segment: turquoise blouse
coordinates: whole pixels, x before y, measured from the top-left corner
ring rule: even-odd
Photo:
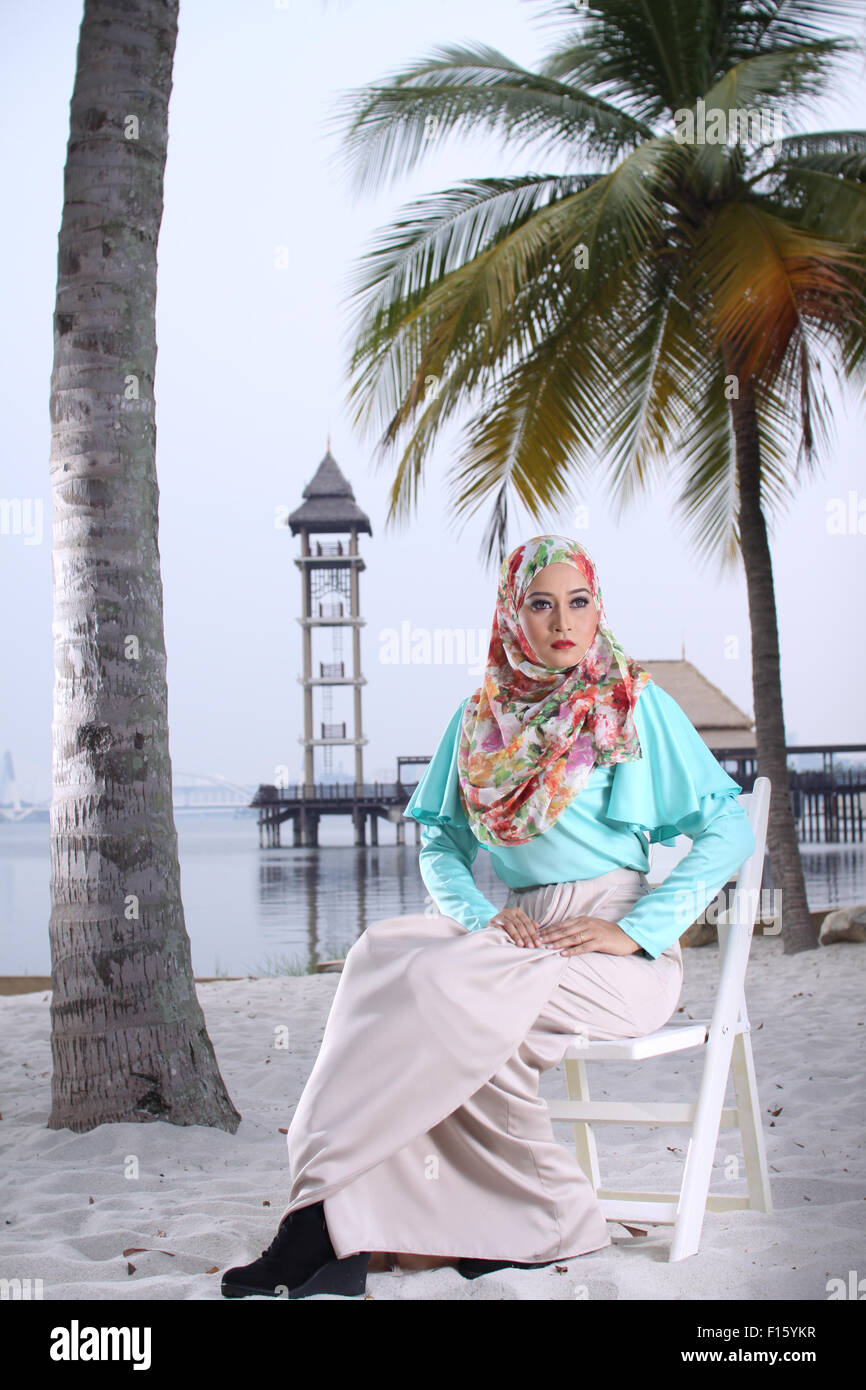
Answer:
[[[508,887],[520,888],[592,878],[620,866],[648,872],[650,843],[673,845],[680,832],[694,841],[690,849],[661,884],[639,899],[618,924],[653,959],[671,946],[712,900],[754,850],[755,840],[746,812],[736,799],[743,790],[723,769],[676,701],[651,679],[639,695],[633,712],[642,753],[639,760],[595,767],[587,783],[547,831],[520,846],[483,845],[472,832],[459,797],[457,752],[464,700],[453,715],[434,754],[402,815],[422,823],[419,869],[424,882],[439,910],[471,931],[482,929],[498,910],[476,887],[471,868],[480,847],[491,854],[495,874]]]

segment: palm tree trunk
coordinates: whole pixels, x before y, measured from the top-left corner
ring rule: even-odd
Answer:
[[[731,400],[739,497],[738,522],[750,612],[753,696],[755,712],[758,773],[769,777],[772,789],[767,838],[775,890],[780,890],[783,948],[785,954],[818,947],[818,940],[810,917],[789,784],[780,671],[779,641],[770,551],[761,503],[761,468],[758,426],[752,384],[741,379],[738,398]]]
[[[81,1132],[103,1123],[162,1120],[236,1130],[240,1117],[225,1089],[196,994],[181,898],[169,752],[154,418],[156,247],[162,217],[168,112],[179,0],[86,0],[79,38],[60,234],[51,388],[55,677],[51,822],[52,1108],[48,1126]]]

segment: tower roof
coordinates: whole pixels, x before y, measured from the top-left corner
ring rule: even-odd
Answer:
[[[289,515],[287,523],[293,535],[300,531],[318,533],[350,531],[353,527],[359,532],[373,533],[369,517],[356,503],[351,485],[341,471],[329,448],[320,463],[311,481],[304,487],[302,495],[306,500]]]

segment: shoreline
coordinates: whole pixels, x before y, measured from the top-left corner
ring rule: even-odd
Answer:
[[[51,975],[25,974],[0,974],[0,997],[52,991],[52,979]],[[291,975],[263,976],[242,975],[230,976],[194,977],[194,984],[228,983],[270,978],[286,979],[311,977],[313,972],[300,976]],[[842,906],[810,911],[810,916],[817,935],[825,917],[831,912],[843,910],[851,911],[854,907]],[[315,974],[338,973],[343,963],[341,959],[318,961]],[[775,930],[763,930],[759,921],[754,927],[753,938],[758,939],[764,936],[778,936],[779,932]],[[684,949],[702,949],[704,944],[713,944],[709,942],[693,945],[683,939],[694,928],[688,927],[680,939]]]

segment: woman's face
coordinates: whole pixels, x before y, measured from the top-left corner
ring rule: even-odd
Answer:
[[[592,643],[597,628],[598,610],[587,581],[580,570],[568,563],[555,562],[536,572],[525,595],[518,614],[524,633],[543,664],[564,669],[579,662]],[[569,645],[554,646],[558,641]]]

